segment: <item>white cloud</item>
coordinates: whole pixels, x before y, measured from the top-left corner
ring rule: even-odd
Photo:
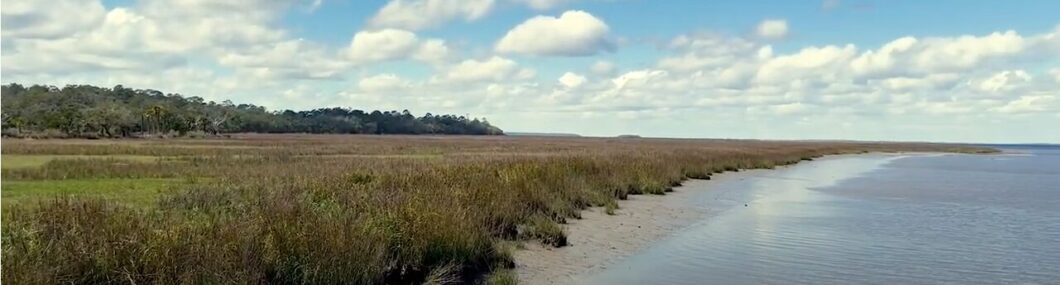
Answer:
[[[948,74],[942,73],[940,74],[934,74],[923,77],[895,77],[878,80],[875,84],[887,91],[896,91],[900,92],[917,91],[925,91],[942,90],[952,88],[962,78],[956,74]]]
[[[336,78],[344,71],[350,67],[347,61],[336,60],[337,54],[323,47],[304,40],[290,40],[267,45],[259,46],[243,50],[230,51],[218,57],[218,62],[222,65],[242,69],[248,69],[254,74],[269,79],[289,79],[293,78],[306,79]]]
[[[420,46],[418,50],[414,53],[412,57],[417,60],[430,63],[439,64],[445,62],[450,56],[450,51],[443,40],[431,39],[423,42]]]
[[[493,9],[495,0],[391,0],[368,22],[369,26],[375,28],[397,28],[411,30],[419,30],[437,27],[444,23],[454,19],[462,19],[466,21],[476,20],[484,16]]]
[[[803,48],[797,54],[777,56],[763,63],[756,75],[756,81],[767,83],[776,83],[790,81],[797,79],[816,81],[829,81],[842,75],[840,69],[856,55],[856,49],[852,44],[841,47],[836,46],[814,47]]]
[[[52,1],[16,2],[4,1],[4,72],[10,74],[49,73],[70,73],[115,70],[132,70],[153,71],[185,65],[193,58],[211,58],[235,50],[283,41],[285,31],[268,26],[281,12],[295,2],[286,0],[266,0],[225,3],[192,0],[172,1],[145,0],[134,7],[116,7],[108,11],[94,8],[103,6],[97,1],[84,1],[75,8],[84,10],[57,18],[31,11],[54,11]],[[49,20],[47,24],[36,26],[30,30],[21,30],[18,24],[7,26],[8,22],[19,22],[19,15],[35,15]],[[95,13],[102,13],[98,24],[91,24],[79,19]],[[57,4],[64,9],[72,7],[64,3]],[[15,8],[8,11],[9,5]]]
[[[562,5],[572,1],[573,0],[513,0],[516,2],[520,2],[528,6],[533,9],[540,10],[546,10],[554,8]]]
[[[751,60],[756,57],[771,56],[772,52],[771,48],[764,50],[754,43],[740,38],[736,38],[713,34],[699,34],[695,35],[681,35],[670,41],[668,48],[681,53],[678,55],[668,56],[659,60],[658,64],[661,68],[673,71],[685,72],[699,70],[705,68],[713,68],[733,65],[740,61]]]
[[[791,102],[793,103],[788,103],[772,105],[756,105],[748,107],[746,111],[759,116],[795,116],[807,114],[812,108],[807,104],[799,102]]]
[[[47,5],[42,5],[42,1],[28,0],[6,0],[0,3],[0,10],[2,21],[2,33],[5,38],[59,38],[73,35],[87,28],[95,27],[101,23],[106,12],[102,4],[96,1],[61,0],[47,1]]]
[[[985,92],[996,93],[1008,92],[1022,87],[1031,81],[1033,77],[1023,70],[1004,70],[996,73],[982,81],[978,82],[975,86],[980,90]]]
[[[996,110],[1002,113],[1029,113],[1052,112],[1060,114],[1060,96],[1052,95],[1031,95],[1027,96],[1023,96],[1000,107]]]
[[[965,36],[945,38],[931,38],[919,39],[912,37],[905,37],[897,39],[876,50],[867,50],[851,63],[851,67],[856,75],[869,78],[908,75],[922,75],[943,72],[951,72],[967,70],[980,66],[1000,62],[1018,60],[1022,57],[1032,58],[1040,55],[1026,52],[1039,49],[1035,45],[1041,45],[1043,36],[1030,39],[1024,37],[1013,31],[991,33],[984,36]]]
[[[348,57],[356,62],[372,62],[407,58],[419,48],[419,41],[417,37],[414,33],[408,31],[395,29],[385,29],[377,31],[364,31],[356,33],[353,37],[349,46]]]
[[[375,93],[404,90],[410,87],[412,83],[402,78],[395,74],[389,73],[362,78],[358,83],[359,89],[366,92]]]
[[[449,50],[444,41],[434,39],[422,41],[413,33],[409,31],[396,29],[384,29],[375,31],[361,31],[354,35],[347,50],[347,57],[354,62],[359,64],[392,60],[413,59],[434,63],[438,63],[445,60],[449,54]]]
[[[616,71],[616,67],[614,63],[607,61],[601,60],[596,62],[590,67],[590,71],[595,74],[600,75],[608,75],[612,74]]]
[[[759,23],[755,31],[757,36],[767,39],[780,39],[786,37],[788,33],[788,26],[787,21],[779,19],[767,19]]]
[[[773,51],[772,47],[767,45],[762,47],[757,50],[756,55],[757,59],[761,60],[765,60],[771,58],[773,55]]]
[[[633,71],[630,71],[611,80],[616,89],[632,88],[650,86],[652,81],[662,79],[668,76],[668,72],[661,70],[637,70]]]
[[[526,79],[534,76],[533,71],[528,69],[520,69],[518,65],[515,61],[505,58],[497,56],[482,60],[468,59],[446,69],[441,80],[456,82],[502,81],[512,79]]]
[[[569,89],[577,88],[582,85],[586,83],[587,79],[586,77],[581,75],[569,72],[566,72],[558,79],[559,83],[565,87]]]
[[[603,21],[584,11],[567,11],[558,17],[538,16],[530,19],[518,25],[509,31],[496,45],[496,51],[503,53],[513,53],[537,55],[568,56],[588,56],[604,51],[610,51],[614,49],[614,45],[608,38],[609,28]]]
[[[108,12],[99,26],[87,31],[79,32],[70,37],[53,39],[25,39],[17,38],[10,40],[14,43],[13,51],[3,53],[3,69],[5,73],[66,73],[100,69],[125,70],[147,70],[172,67],[183,63],[185,59],[172,48],[167,48],[164,44],[168,42],[166,38],[155,37],[153,32],[159,29],[151,20],[124,8],[118,8]]]
[[[896,54],[905,53],[914,47],[918,42],[917,38],[909,37],[902,37],[886,44],[876,51],[867,51],[851,62],[851,66],[854,72],[858,74],[867,74],[883,72],[896,68]]]

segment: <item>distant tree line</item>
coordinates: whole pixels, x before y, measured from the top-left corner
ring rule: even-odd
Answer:
[[[235,104],[228,100],[218,103],[194,96],[189,97],[147,89],[130,89],[120,85],[110,88],[82,85],[70,85],[62,87],[35,85],[28,87],[13,83],[2,87],[2,125],[5,135],[12,135],[50,132],[73,137],[126,137],[159,134],[185,135],[189,133],[212,134],[245,132],[270,133],[388,134],[433,134],[502,135],[502,131],[484,119],[470,118],[464,116],[427,114],[418,118],[407,111],[375,111],[369,112],[347,108],[323,108],[305,111],[270,111],[263,107],[250,104]]]

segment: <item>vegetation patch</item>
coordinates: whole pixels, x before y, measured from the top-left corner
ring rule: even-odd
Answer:
[[[62,198],[96,198],[139,206],[151,206],[163,191],[172,186],[181,183],[181,179],[79,179],[75,180],[42,180],[22,181],[2,180],[2,204],[5,209],[13,205],[27,205],[31,206],[41,201]]]
[[[97,159],[116,160],[145,163],[152,162],[156,162],[167,158],[163,157],[139,155],[28,155],[7,154],[0,156],[0,163],[3,169],[36,168],[54,160],[88,160]]]

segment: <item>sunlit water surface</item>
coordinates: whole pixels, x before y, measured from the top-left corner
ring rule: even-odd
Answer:
[[[727,209],[720,214],[706,219],[598,273],[578,279],[581,284],[1060,284],[1060,148],[1038,147],[1009,147],[1003,155],[970,155],[854,156],[826,159],[773,171],[759,171],[744,179],[720,180],[693,203],[701,206]]]

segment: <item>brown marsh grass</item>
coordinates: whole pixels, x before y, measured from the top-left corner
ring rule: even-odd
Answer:
[[[13,284],[92,283],[347,283],[365,284],[456,283],[513,284],[511,241],[566,245],[562,223],[579,218],[582,208],[604,207],[613,212],[617,201],[636,194],[664,194],[688,178],[708,179],[712,173],[786,165],[830,154],[903,151],[986,152],[990,150],[958,145],[896,143],[657,139],[298,135],[240,135],[228,139],[174,140],[4,140],[3,155],[142,155],[168,157],[157,161],[58,159],[36,168],[3,169],[3,180],[25,181],[105,178],[109,179],[180,178],[196,181],[160,195],[152,206],[137,206],[88,197],[52,197],[32,205],[11,205],[3,210],[3,279]]]

